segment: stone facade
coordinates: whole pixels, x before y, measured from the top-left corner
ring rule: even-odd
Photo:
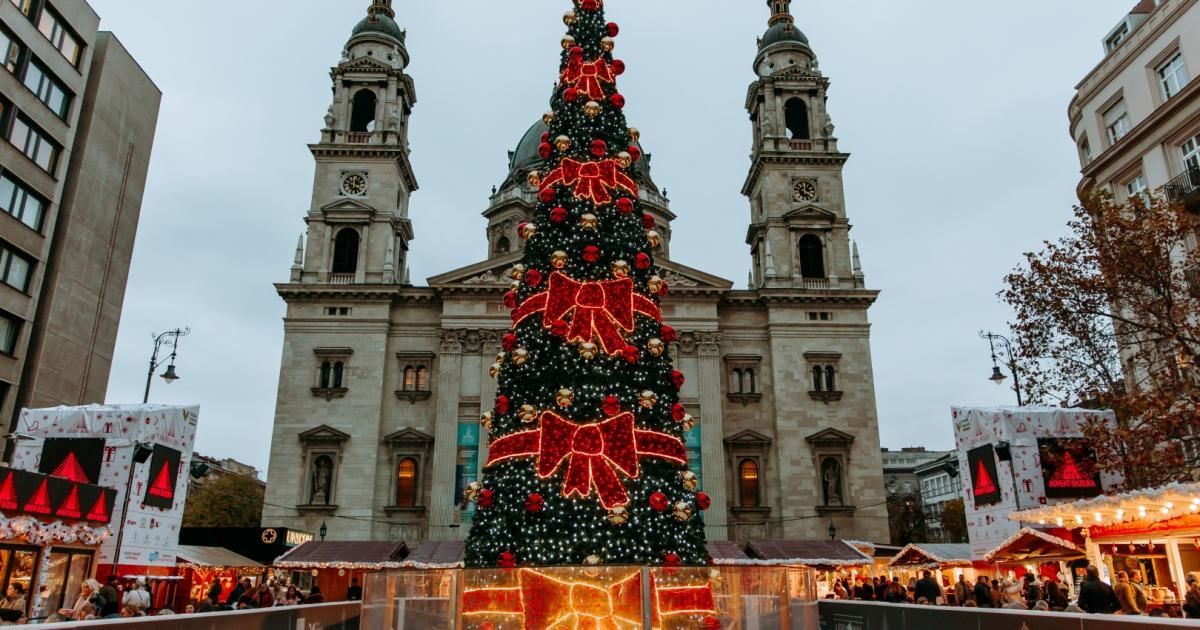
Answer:
[[[351,517],[330,528],[330,538],[350,540],[464,539],[472,513],[460,505],[462,486],[480,476],[488,443],[478,418],[492,407],[497,385],[488,372],[511,320],[501,298],[508,289],[508,269],[522,258],[517,228],[537,204],[526,175],[540,166],[536,145],[545,126],[533,124],[510,156],[509,173],[483,213],[487,222],[488,258],[474,265],[433,277],[424,288],[407,282],[408,196],[414,189],[404,131],[415,99],[403,39],[386,0],[377,0],[348,43],[342,63],[333,70],[336,93],[320,143],[312,146],[318,167],[307,236],[298,248],[290,282],[276,287],[287,303],[285,337],[263,524],[314,531],[332,515]],[[661,257],[657,263],[672,292],[663,304],[664,320],[681,332],[672,354],[688,381],[680,395],[700,423],[688,436],[689,463],[714,501],[705,516],[710,539],[822,539],[831,519],[845,538],[883,541],[888,533],[866,311],[878,295],[868,289],[850,239],[840,173],[848,155],[839,152],[823,99],[828,82],[783,0],[777,0],[755,64],[761,78],[751,86],[747,102],[757,140],[745,191],[752,208],[748,239],[756,266],[749,290],[733,290],[731,282]],[[673,212],[652,179],[649,156],[636,168],[642,210],[655,216],[668,253]],[[355,104],[373,100],[362,92],[376,92],[379,114],[399,117],[381,126],[354,115]]]

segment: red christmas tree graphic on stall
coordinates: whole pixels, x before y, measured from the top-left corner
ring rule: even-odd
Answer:
[[[1062,458],[1062,462],[1047,483],[1047,487],[1057,489],[1091,489],[1097,486],[1095,479],[1083,473],[1079,468],[1074,458],[1070,452],[1065,452]]]
[[[997,488],[993,479],[983,461],[979,461],[975,477],[974,493],[976,497],[981,496],[985,496],[996,492]]]
[[[31,514],[50,514],[51,510],[48,487],[48,479],[43,479],[38,488],[30,499],[26,503],[24,507],[24,511]]]
[[[73,452],[68,452],[68,454],[50,474],[53,476],[63,478],[80,483],[92,483],[82,466]]]
[[[173,499],[174,489],[170,477],[169,462],[164,461],[157,474],[148,491],[151,496],[166,499]]]
[[[10,471],[5,477],[3,482],[0,482],[0,510],[16,511],[18,508],[18,501],[15,488],[14,477],[15,475]]]
[[[79,489],[78,485],[73,485],[70,490],[66,498],[55,512],[56,516],[69,519],[79,519],[81,515],[81,509],[79,501]]]
[[[107,493],[102,491],[86,516],[86,520],[90,522],[102,523],[106,523],[110,521],[110,517],[107,505]]]

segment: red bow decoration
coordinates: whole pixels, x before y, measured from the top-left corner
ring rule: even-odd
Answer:
[[[598,423],[580,425],[571,422],[550,411],[542,413],[539,429],[505,436],[493,442],[489,451],[487,466],[512,458],[532,456],[536,458],[537,473],[541,479],[552,477],[563,462],[568,463],[562,489],[562,496],[583,498],[590,496],[593,486],[605,510],[627,505],[630,499],[618,472],[632,479],[639,476],[639,456],[656,457],[686,465],[686,449],[681,439],[666,434],[636,429],[633,413],[625,412]]]
[[[514,326],[536,313],[543,313],[543,326],[551,329],[553,322],[572,314],[566,340],[585,342],[598,338],[607,355],[615,355],[623,351],[627,346],[621,331],[632,332],[634,328],[634,313],[661,319],[660,309],[652,300],[634,292],[632,279],[628,278],[602,282],[579,282],[560,272],[551,273],[548,290],[531,296],[513,312]]]
[[[570,158],[564,158],[559,167],[549,173],[542,182],[543,190],[548,190],[552,186],[560,183],[566,186],[574,186],[573,195],[578,198],[589,199],[597,206],[604,206],[612,201],[610,190],[623,190],[635,196],[638,192],[637,184],[622,169],[617,161],[612,159],[593,162],[580,162]]]
[[[561,85],[568,87],[574,87],[594,101],[602,101],[605,97],[602,83],[612,84],[615,80],[615,76],[608,62],[601,57],[595,61],[586,63],[580,60],[572,59],[561,75]]]
[[[637,571],[609,584],[567,580],[531,569],[519,569],[516,588],[490,587],[463,590],[463,614],[468,615],[522,615],[524,628],[555,630],[575,629],[584,630],[640,630],[642,626],[642,573]],[[711,585],[672,587],[659,587],[651,576],[651,628],[661,628],[664,616],[716,612],[716,605]]]

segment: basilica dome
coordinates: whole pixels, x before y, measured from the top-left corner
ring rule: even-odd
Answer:
[[[777,43],[784,42],[793,42],[808,46],[809,41],[802,31],[795,27],[792,23],[785,21],[780,21],[769,27],[762,37],[759,46],[760,50]]]
[[[405,38],[402,30],[394,20],[386,14],[378,13],[378,14],[364,18],[356,25],[352,32],[352,37],[369,33],[377,33],[389,36],[399,41],[403,42]]]

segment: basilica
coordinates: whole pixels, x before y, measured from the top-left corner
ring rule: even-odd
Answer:
[[[317,531],[321,524],[341,516],[330,534],[336,540],[413,542],[465,539],[475,506],[463,500],[463,489],[482,475],[489,439],[479,418],[493,406],[497,386],[489,373],[511,318],[502,298],[511,281],[507,272],[522,256],[518,229],[538,203],[527,175],[542,166],[537,147],[546,128],[539,111],[510,154],[507,173],[482,212],[487,251],[480,262],[415,283],[409,275],[410,201],[417,189],[407,134],[417,99],[404,37],[389,0],[374,0],[331,72],[333,95],[318,142],[309,146],[317,164],[311,204],[288,281],[275,287],[288,306],[263,525]],[[867,313],[879,293],[867,288],[844,203],[842,169],[850,155],[840,151],[825,96],[831,80],[820,71],[816,55],[790,13],[790,0],[768,0],[769,20],[752,62],[756,76],[745,99],[756,142],[742,192],[749,201],[746,239],[753,266],[748,290],[735,290],[731,281],[671,261],[671,227],[675,217],[645,158],[636,169],[641,209],[654,217],[663,242],[658,258],[659,274],[671,288],[662,306],[663,320],[680,332],[671,354],[688,380],[680,395],[698,422],[686,437],[689,466],[713,501],[704,516],[708,540],[824,539],[831,521],[843,539],[884,542],[888,533]]]

